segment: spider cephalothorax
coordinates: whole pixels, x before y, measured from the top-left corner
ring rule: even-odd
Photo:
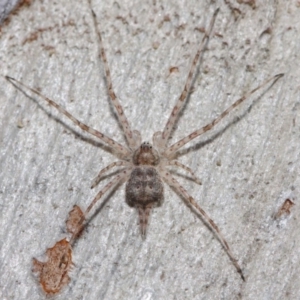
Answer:
[[[133,157],[133,164],[136,165],[154,165],[152,166],[158,165],[159,161],[159,154],[157,150],[149,143],[147,142],[143,142],[138,149],[134,152]]]

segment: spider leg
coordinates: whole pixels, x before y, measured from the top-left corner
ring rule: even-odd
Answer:
[[[176,160],[171,160],[173,161],[167,161],[169,162],[165,165],[168,166],[176,166],[183,169],[189,173],[192,177],[195,182],[200,185],[202,185],[201,181],[198,179],[194,173],[191,168],[188,167]]]
[[[79,220],[76,226],[77,226],[78,230],[73,230],[73,234],[71,238],[70,243],[72,243],[76,240],[78,236],[78,232],[82,230],[82,225],[83,223],[86,219],[88,214],[102,196],[109,190],[114,187],[115,187],[124,180],[126,180],[130,175],[131,168],[126,168],[128,169],[123,170],[118,174],[99,191],[87,208],[80,219]]]
[[[102,39],[100,31],[97,26],[96,14],[95,13],[91,7],[92,16],[95,28],[98,36],[100,51],[99,55],[103,61],[106,77],[108,91],[111,102],[115,109],[117,114],[118,119],[124,131],[124,133],[128,143],[131,150],[135,150],[139,145],[139,143],[137,146],[136,140],[132,131],[129,124],[122,107],[114,91],[112,83],[111,75],[106,55],[104,48]],[[91,6],[91,0],[89,0],[90,8]]]
[[[183,146],[198,136],[210,130],[225,117],[235,108],[240,104],[242,103],[249,97],[258,90],[265,86],[270,82],[272,82],[272,85],[280,78],[285,74],[278,74],[266,80],[261,84],[255,88],[251,91],[247,93],[242,97],[237,100],[223,112],[215,119],[210,123],[200,129],[193,132],[184,138],[175,143],[169,147],[167,149],[165,152],[165,156],[169,158],[173,156],[175,152],[181,148]]]
[[[205,49],[210,36],[212,32],[213,26],[219,9],[217,9],[214,13],[212,19],[211,19],[208,31],[206,32],[205,33],[203,37],[199,48],[195,56],[190,69],[184,88],[171,113],[164,129],[161,136],[162,140],[163,147],[165,147],[170,136],[172,130],[180,112],[186,101],[189,92],[191,87],[192,81],[197,64],[199,60],[200,55],[204,52]]]
[[[20,89],[19,85],[23,87],[42,98],[43,99],[49,104],[54,107],[60,112],[70,119],[72,122],[83,130],[95,136],[110,146],[116,153],[122,157],[128,157],[130,153],[128,149],[112,139],[100,132],[88,126],[80,121],[72,115],[60,105],[43,95],[38,91],[34,89],[29,87],[17,80],[11,77],[7,76],[5,76],[6,79],[18,89]]]
[[[119,174],[118,173],[114,179],[113,179],[102,188],[95,197],[89,205],[84,214],[86,216],[97,202],[109,189],[118,184],[123,180],[129,177],[130,175],[131,168],[126,168],[128,169],[122,170]]]
[[[160,173],[169,186],[173,187],[184,199],[190,206],[196,209],[196,210],[200,215],[202,219],[205,223],[209,225],[210,228],[212,228],[219,240],[223,246],[227,254],[230,258],[239,274],[240,274],[241,278],[245,281],[241,268],[238,263],[233,254],[227,242],[220,231],[218,227],[215,223],[207,214],[196,202],[193,197],[188,194],[188,193],[180,184],[169,172],[165,171],[164,171]]]
[[[105,173],[111,169],[116,166],[130,166],[130,163],[129,163],[125,161],[117,161],[110,164],[101,170],[97,176],[93,181],[91,186],[91,190],[92,189],[99,183],[101,178]]]

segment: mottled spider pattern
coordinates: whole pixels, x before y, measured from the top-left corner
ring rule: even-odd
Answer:
[[[18,88],[23,87],[40,97],[68,118],[78,127],[99,139],[110,148],[118,159],[101,170],[92,183],[91,188],[94,188],[108,171],[116,167],[121,167],[116,174],[97,194],[86,209],[82,211],[77,205],[70,213],[67,225],[67,231],[72,234],[70,244],[79,237],[90,212],[102,196],[125,181],[126,201],[129,206],[134,207],[138,210],[141,235],[145,239],[149,216],[153,207],[161,205],[163,198],[163,182],[167,183],[181,197],[185,200],[187,204],[195,210],[207,226],[213,230],[230,258],[241,277],[245,280],[241,268],[217,225],[199,205],[189,193],[170,172],[168,168],[175,166],[188,172],[196,183],[201,183],[190,168],[176,160],[178,150],[197,137],[210,130],[234,109],[251,95],[259,89],[275,83],[283,74],[274,75],[236,101],[217,117],[208,124],[171,145],[167,145],[180,112],[187,100],[191,87],[197,65],[212,33],[215,20],[219,10],[217,9],[214,13],[193,60],[183,90],[171,112],[163,131],[155,132],[152,139],[152,144],[142,141],[140,132],[132,129],[126,117],[122,107],[114,91],[109,67],[95,13],[92,10],[92,17],[98,38],[99,44],[99,54],[104,66],[109,97],[125,136],[128,145],[123,145],[99,131],[92,128],[78,120],[60,105],[43,95],[38,91],[28,87],[14,78],[6,76],[6,79]]]

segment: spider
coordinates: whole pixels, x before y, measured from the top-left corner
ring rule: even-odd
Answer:
[[[195,182],[200,182],[190,168],[176,160],[176,154],[179,149],[197,137],[210,130],[235,108],[255,92],[270,83],[274,84],[284,74],[278,74],[268,79],[236,101],[207,125],[195,131],[173,144],[168,146],[169,139],[180,112],[186,101],[191,89],[192,82],[198,62],[205,49],[209,39],[212,34],[213,28],[219,9],[215,10],[208,28],[205,32],[199,47],[193,60],[183,90],[174,107],[163,130],[153,134],[152,144],[142,141],[140,131],[132,130],[121,105],[114,91],[108,63],[104,48],[100,31],[97,25],[96,13],[91,9],[92,17],[98,38],[100,56],[104,65],[108,91],[110,101],[115,109],[118,120],[123,129],[127,145],[121,144],[99,131],[92,128],[78,120],[60,105],[43,95],[38,91],[25,85],[12,77],[6,76],[7,80],[17,88],[23,87],[42,98],[84,131],[98,138],[105,144],[109,146],[118,159],[101,170],[92,183],[91,188],[94,188],[108,171],[116,167],[121,167],[114,178],[109,181],[96,195],[84,212],[77,206],[71,213],[67,226],[72,235],[71,242],[76,239],[82,231],[82,225],[90,212],[102,196],[126,181],[125,194],[126,202],[129,206],[137,209],[139,216],[140,231],[143,239],[145,238],[150,213],[153,208],[161,205],[163,198],[163,182],[167,183],[180,196],[185,200],[188,205],[194,209],[207,226],[213,230],[242,279],[246,281],[241,268],[234,256],[226,240],[216,224],[198,204],[195,200],[170,172],[167,167],[175,166],[189,173]]]

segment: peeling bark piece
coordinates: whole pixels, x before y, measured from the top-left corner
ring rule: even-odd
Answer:
[[[37,274],[39,278],[39,282],[44,292],[48,295],[52,295],[60,292],[63,287],[69,283],[70,279],[68,275],[72,265],[72,250],[69,242],[65,238],[57,242],[52,248],[48,248],[46,252],[47,260],[46,262],[42,262],[37,260],[38,259],[33,258],[33,272]]]
[[[68,232],[71,233],[73,238],[78,238],[82,233],[84,227],[83,223],[85,219],[84,214],[80,207],[78,205],[74,205],[73,209],[69,212],[69,215],[67,220],[66,221],[66,227]]]
[[[293,205],[294,207],[294,202],[292,200],[288,199],[286,199],[284,203],[281,206],[275,216],[275,219],[277,219],[283,216],[283,215],[287,215],[286,216],[290,214],[290,209],[291,209]]]

